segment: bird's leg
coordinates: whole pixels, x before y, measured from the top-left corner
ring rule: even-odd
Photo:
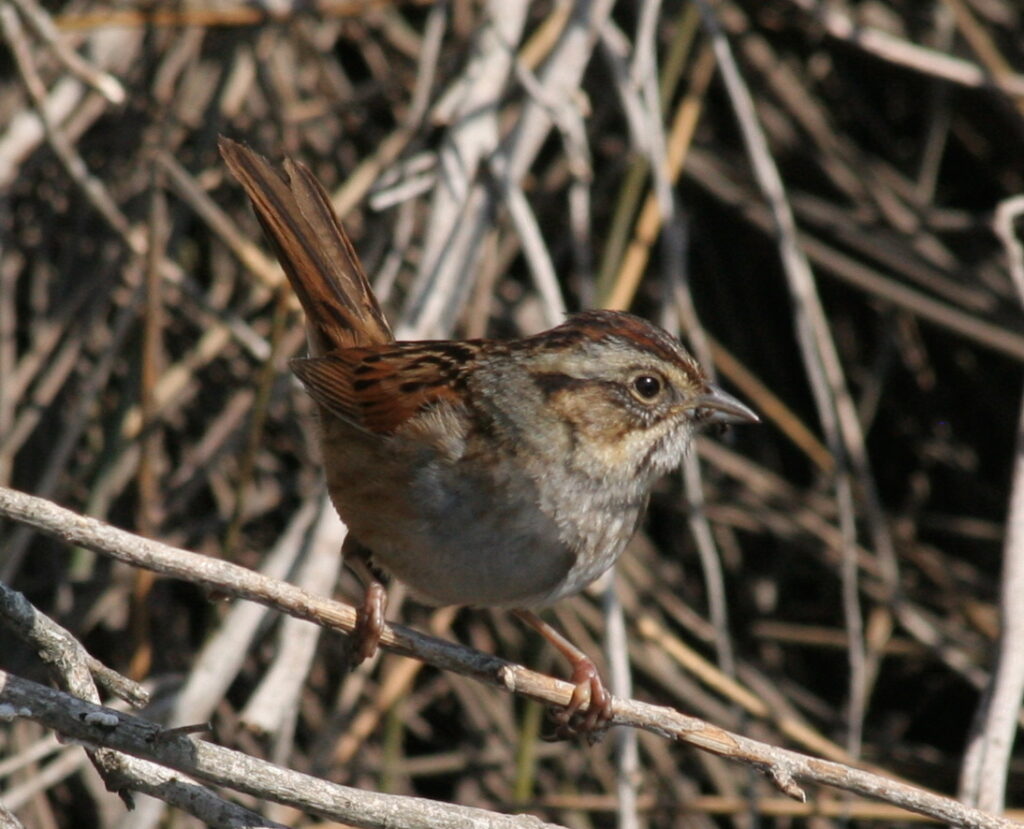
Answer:
[[[387,604],[387,597],[385,585],[375,576],[369,562],[369,551],[349,536],[344,543],[342,551],[345,563],[360,580],[364,588],[363,602],[357,606],[357,618],[356,625],[350,636],[351,652],[351,665],[355,667],[376,654],[385,622],[385,615]]]
[[[555,629],[531,611],[521,609],[512,611],[515,616],[542,635],[570,664],[572,671],[570,680],[575,686],[568,705],[556,714],[557,727],[555,737],[564,738],[585,734],[591,742],[596,742],[607,728],[613,713],[613,698],[604,686],[594,661]]]

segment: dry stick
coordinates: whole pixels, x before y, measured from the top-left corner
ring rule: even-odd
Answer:
[[[976,64],[914,44],[876,28],[855,24],[848,15],[812,0],[790,0],[796,5],[804,9],[823,25],[829,35],[858,47],[882,59],[931,76],[970,88],[995,88],[1011,96],[1024,96],[1024,75],[1012,73],[995,77]]]
[[[833,132],[832,117],[820,99],[807,87],[811,81],[776,53],[769,42],[751,29],[750,23],[744,18],[741,25],[733,24],[733,29],[745,32],[741,45],[746,63],[757,73],[780,104],[818,149],[820,156],[813,158],[815,165],[847,199],[842,208],[816,197],[792,195],[793,205],[802,221],[825,227],[867,258],[884,262],[960,306],[978,310],[990,308],[990,300],[978,287],[954,280],[948,273],[952,268],[951,261],[936,262],[936,251],[946,250],[934,234],[929,234],[920,217],[931,188],[918,185],[908,192],[898,189],[902,177],[877,157],[866,157],[862,150]],[[914,256],[908,256],[902,247],[891,253],[892,242],[873,228],[869,233],[850,215],[864,210],[879,214],[903,236],[917,239]],[[931,129],[923,154],[922,170],[937,165],[931,157],[936,154],[941,143],[936,131]],[[931,88],[949,92],[947,84],[932,82]],[[919,260],[924,255],[934,267],[930,267]],[[850,204],[859,206],[851,211]]]
[[[625,61],[622,45],[625,39],[610,21],[603,29],[606,50],[625,110],[638,114],[629,120],[633,142],[646,154],[654,185],[654,197],[648,203],[656,207],[655,221],[664,233],[666,293],[679,295],[684,327],[700,361],[710,368],[711,364],[707,338],[694,307],[685,273],[684,249],[672,185],[679,173],[682,154],[674,139],[671,143],[665,133],[658,80],[654,61],[643,57],[655,55],[653,21],[657,18],[658,0],[649,0],[643,7],[639,23],[632,71],[627,71],[619,65]],[[698,550],[708,594],[709,613],[716,633],[715,644],[718,659],[725,673],[732,674],[736,666],[730,638],[724,580],[720,558],[705,511],[700,466],[695,453],[684,458],[683,477],[690,531]],[[678,138],[676,118],[672,132],[673,139]],[[665,309],[675,307],[670,301]],[[674,151],[670,160],[670,145]]]
[[[989,315],[999,301],[991,290],[985,288],[981,278],[965,280],[959,273],[961,266],[949,258],[939,263],[933,253],[941,245],[934,234],[928,234],[923,226],[907,234],[880,234],[874,222],[865,223],[854,216],[848,207],[823,202],[820,198],[805,194],[794,194],[792,201],[798,216],[809,232],[821,232],[843,247],[848,255],[858,257],[903,278],[910,284],[922,288],[942,302],[949,302],[961,314]],[[876,197],[885,193],[881,185],[870,189]],[[929,248],[929,256],[923,257],[921,253],[922,246]],[[808,250],[808,255],[815,259],[814,251]],[[924,245],[918,244],[917,239],[923,240]]]
[[[0,458],[10,464],[43,418],[75,368],[81,368],[81,352],[84,346],[85,335],[101,311],[100,303],[93,303],[87,314],[79,314],[82,295],[102,290],[103,281],[93,280],[88,291],[79,291],[68,301],[62,304],[50,320],[36,319],[27,353],[16,363],[12,360],[11,372],[4,374],[4,392],[11,395],[12,405],[16,400],[22,407],[9,429],[0,431]],[[12,296],[9,307],[14,311],[19,307]]]
[[[820,364],[831,384],[839,433],[827,435],[845,440],[845,457],[838,456],[841,476],[836,484],[842,491],[848,487],[849,479],[844,460],[848,459],[856,478],[861,482],[866,513],[877,553],[883,566],[890,591],[895,594],[898,588],[899,578],[896,555],[875,487],[860,423],[848,394],[824,315],[812,306],[803,318],[813,326],[819,326]],[[864,624],[857,598],[856,571],[848,555],[843,562],[843,599],[851,641],[850,662],[851,666],[850,743],[851,749],[859,742],[868,699],[877,677],[881,656],[872,639],[864,635]],[[862,181],[847,168],[843,177],[848,185],[857,182],[855,192],[849,194],[852,201],[867,197],[895,225],[905,227],[912,221],[916,224],[916,216],[910,217],[902,201],[885,186],[874,181],[878,176]],[[785,93],[785,85],[774,67],[765,67],[763,56],[759,67],[783,102],[795,97]],[[803,106],[790,106],[794,114],[811,109],[813,123],[828,124],[827,115],[805,94]],[[746,54],[771,51],[759,34],[749,33],[741,38]],[[851,151],[831,136],[824,144],[835,156],[856,158],[859,154]],[[776,233],[795,233],[794,224],[778,220],[779,206],[768,201],[774,215]],[[794,282],[805,277],[794,270],[789,275]],[[808,306],[821,305],[810,293]],[[805,260],[803,266],[809,276],[809,269]],[[808,129],[812,136],[819,131]],[[780,190],[783,200],[789,197]],[[767,157],[764,164],[773,163]]]
[[[796,744],[837,762],[852,763],[857,762],[846,751],[797,718],[784,713],[780,714],[772,708],[764,698],[733,677],[727,675],[672,633],[651,615],[645,613],[635,620],[637,629],[641,637],[652,642],[657,649],[682,668],[688,676],[694,677],[726,699],[731,701],[748,715],[772,723],[784,737]]]
[[[680,122],[677,117],[673,123],[671,143],[665,135],[658,82],[653,61],[642,58],[655,53],[652,28],[658,3],[653,0],[644,5],[639,24],[632,72],[625,69],[625,38],[610,21],[602,30],[606,51],[625,111],[636,115],[627,119],[633,141],[646,155],[656,191],[644,207],[653,224],[663,229],[667,253],[665,257],[667,282],[679,297],[684,326],[701,362],[710,367],[710,352],[707,339],[694,307],[687,282],[682,276],[685,272],[683,249],[672,186],[680,171],[684,152],[679,146]],[[697,546],[707,588],[710,614],[716,634],[715,643],[718,658],[725,672],[733,674],[735,662],[728,630],[728,617],[721,563],[704,507],[700,467],[695,455],[687,455],[683,467],[683,481],[689,508],[687,513],[691,534]],[[643,244],[645,261],[649,245]],[[645,241],[653,238],[653,229]]]
[[[605,308],[624,309],[630,305],[646,268],[650,250],[662,220],[656,198],[652,193],[646,200],[637,219],[635,235],[625,253],[613,286],[607,297],[603,297]],[[714,55],[708,50],[699,53],[691,73],[689,89],[677,106],[669,135],[667,159],[670,177],[673,183],[680,173],[690,148],[691,142],[702,107],[704,96],[714,72]]]
[[[607,580],[602,604],[605,620],[605,649],[608,660],[612,694],[621,697],[631,697],[633,692],[633,677],[626,630],[626,615],[617,586],[619,579],[617,568],[613,568]],[[619,729],[614,733],[615,745],[615,761],[616,823],[619,829],[638,829],[642,824],[638,811],[639,785],[642,778],[639,745],[639,733],[634,729]],[[601,30],[606,53],[618,88],[634,145],[642,148],[645,132],[641,125],[644,114],[641,102],[628,81],[625,63],[630,46],[624,35],[620,37],[617,50],[608,41],[611,32],[618,33],[618,29],[610,19]],[[659,108],[655,134],[662,137],[660,163],[664,154],[664,131]],[[653,35],[652,31],[648,72],[655,76]],[[654,7],[657,3],[645,3],[641,18]],[[661,104],[656,94],[654,104]],[[657,90],[657,78],[653,82]]]
[[[248,727],[262,733],[276,733],[288,721],[294,722],[300,706],[300,697],[314,659],[316,648],[322,629],[290,616],[281,623],[273,661],[239,715],[241,721]],[[307,559],[296,575],[296,583],[313,593],[330,594],[337,580],[342,562],[340,552],[345,530],[327,497],[321,499],[317,520],[311,529]]]
[[[35,0],[8,0],[17,7],[37,36],[46,43],[71,74],[104,96],[111,104],[118,105],[124,103],[126,96],[124,88],[118,79],[109,73],[95,67],[67,45],[50,16]]]
[[[575,100],[563,101],[551,97],[539,79],[520,60],[514,62],[515,74],[531,101],[546,109],[563,142],[567,166],[571,176],[569,188],[570,224],[577,262],[589,262],[589,249],[584,255],[578,252],[581,246],[586,246],[585,238],[589,231],[590,203],[590,186],[593,180],[593,167],[582,111]],[[507,177],[503,155],[497,154],[491,158],[491,165],[498,188],[509,212],[540,297],[546,326],[555,326],[564,320],[566,308],[557,276],[537,221],[520,184]],[[589,263],[586,269],[586,283],[590,282]]]
[[[187,173],[165,152],[158,152],[156,159],[178,187],[183,198],[188,201],[236,253],[246,266],[270,285],[278,285],[283,279],[283,275],[275,264],[250,243],[245,242],[227,217],[216,209],[212,202],[194,183]],[[240,319],[222,320],[211,315],[205,321],[208,337],[213,339],[214,351],[219,351],[220,346],[226,339],[225,330],[258,359],[265,359],[270,350],[270,346]],[[120,236],[127,247],[135,253],[144,254],[149,247],[146,235],[131,230],[129,221],[107,194],[105,189],[101,189],[100,212]],[[156,396],[161,406],[180,391],[181,377],[172,366],[161,379]],[[160,269],[166,279],[188,286],[179,264],[163,256],[160,262]],[[136,434],[142,423],[141,415],[136,407],[126,413],[124,429],[129,436]],[[73,178],[75,169],[69,168]]]
[[[1005,200],[999,204],[996,210],[994,224],[995,232],[1002,242],[1006,252],[1011,279],[1017,291],[1019,300],[1024,304],[1024,246],[1017,236],[1014,225],[1015,221],[1024,211],[1024,196],[1019,195]]]
[[[23,825],[7,807],[0,801],[0,826],[4,829],[23,829]]]
[[[205,331],[195,348],[163,374],[156,388],[160,417],[167,419],[183,408],[198,390],[194,382],[196,370],[220,355],[230,333],[224,325],[215,323]],[[122,443],[118,445],[109,462],[90,485],[86,512],[103,516],[116,496],[128,485],[140,455],[140,446],[137,440],[141,425],[138,408],[128,409],[122,423]],[[282,348],[282,352],[295,353],[304,337],[303,329],[297,328],[287,336],[288,345]],[[175,492],[176,496],[188,493],[189,488],[198,485],[187,476],[179,479],[180,469],[175,475],[180,488],[185,483],[186,487]],[[223,430],[218,436],[222,444],[229,440],[229,435]],[[233,413],[229,408],[226,416],[229,422]],[[212,452],[214,447],[206,446],[206,452]]]
[[[708,342],[713,359],[706,363],[719,368],[743,393],[744,397],[754,401],[760,413],[776,424],[786,436],[820,468],[830,474],[834,463],[828,451],[797,417],[748,370],[719,344],[709,337]],[[624,309],[630,305],[646,267],[652,243],[662,220],[654,194],[645,201],[636,224],[636,233],[623,260],[612,290],[608,294],[606,307]],[[698,54],[690,79],[691,89],[677,107],[669,140],[668,166],[673,183],[682,169],[700,110],[699,105],[714,70],[714,56],[709,50]],[[610,28],[604,32],[607,41],[615,42],[609,35]]]
[[[1022,402],[1017,434],[1017,447],[1003,555],[1000,589],[998,654],[991,678],[976,715],[961,773],[960,794],[966,801],[993,812],[1002,812],[1011,752],[1017,730],[1017,720],[1024,696],[1024,602],[1020,599],[1024,592],[1024,402]],[[1014,220],[1024,212],[1024,196],[1016,196],[1001,203],[996,212],[995,229],[1006,250],[1012,279],[1024,307],[1024,249],[1015,232]]]
[[[145,243],[140,234],[135,233],[102,182],[90,173],[87,166],[66,136],[51,118],[46,108],[46,89],[40,76],[17,15],[12,6],[5,2],[0,8],[0,27],[10,47],[23,83],[43,126],[48,142],[72,179],[84,193],[87,199],[104,218],[126,241],[133,253],[140,254],[145,250]]]
[[[235,602],[222,617],[217,631],[208,637],[199,653],[194,655],[185,682],[173,699],[167,718],[161,721],[172,727],[182,727],[209,720],[217,706],[224,701],[229,686],[234,682],[252,649],[258,633],[265,624],[269,613],[268,608],[248,602]],[[289,523],[270,551],[260,560],[260,571],[268,576],[286,579],[307,550],[303,542],[318,514],[322,513],[324,496],[318,495],[307,499],[293,513]],[[143,801],[132,817],[131,829],[145,829],[159,825],[166,817],[167,810],[159,801],[151,802]]]
[[[630,663],[625,615],[617,587],[618,573],[613,568],[602,596],[602,608],[605,621],[605,650],[609,664],[610,691],[617,697],[631,697],[633,692],[632,672]],[[616,742],[615,761],[615,789],[617,796],[617,829],[638,829],[641,825],[637,809],[639,783],[643,775],[639,754],[638,733],[635,729],[618,729],[612,734]]]
[[[318,16],[326,19],[360,17],[375,8],[394,4],[395,0],[317,0],[312,9],[306,2],[264,3],[239,2],[216,7],[172,8],[157,6],[141,9],[110,9],[102,11],[63,14],[56,19],[59,30],[72,31],[120,27],[168,27],[172,28],[197,27],[228,27],[251,26],[274,21],[285,21],[295,16],[308,14],[312,11]],[[434,0],[402,0],[408,5],[425,5]]]
[[[800,245],[813,262],[821,267],[821,273],[841,280],[896,307],[983,347],[997,352],[1019,362],[1024,362],[1024,335],[972,314],[914,288],[883,276],[878,270],[858,261],[817,237],[805,232],[799,236]],[[707,190],[721,199],[733,203],[745,218],[766,233],[771,233],[773,228],[772,218],[766,209],[753,202],[748,191],[735,183],[733,173],[709,152],[695,148],[690,153],[687,174]]]
[[[233,221],[202,189],[191,174],[183,168],[166,149],[157,149],[155,156],[156,163],[167,175],[176,194],[204,220],[210,228],[264,287],[275,291],[284,281],[283,273],[276,261],[266,256],[259,247],[241,234]],[[161,263],[166,276],[171,276],[182,283],[182,287],[208,316],[204,321],[206,328],[228,327],[237,342],[258,361],[270,359],[271,345],[242,318],[223,309],[210,308],[205,296],[180,271],[180,266],[166,258]],[[298,300],[291,296],[292,307],[299,308]]]
[[[956,27],[975,53],[986,70],[997,80],[1009,79],[1012,84],[1015,74],[1012,66],[1000,52],[994,41],[978,22],[969,8],[962,0],[945,0],[945,5],[952,10],[956,23]],[[1024,91],[1022,89],[1016,102],[1018,109],[1024,111]],[[1016,75],[1017,80],[1024,80],[1023,76]]]
[[[163,346],[164,323],[162,284],[160,267],[169,237],[169,221],[163,176],[158,168],[150,162],[148,234],[143,284],[142,335],[139,376],[139,396],[138,403],[144,430],[140,438],[140,454],[136,472],[136,483],[138,498],[136,524],[141,534],[151,537],[158,535],[163,503],[158,482],[163,448],[163,436],[157,416],[153,391],[165,358]],[[129,664],[129,674],[138,677],[149,675],[152,662],[151,609],[149,603],[154,577],[152,573],[135,572],[130,599],[129,630],[133,652]]]
[[[858,599],[855,547],[857,535],[853,491],[853,475],[859,484],[875,550],[888,591],[894,596],[898,588],[898,571],[894,547],[883,513],[857,412],[846,385],[844,373],[828,325],[808,260],[799,247],[795,222],[779,172],[771,156],[749,92],[732,55],[731,49],[714,13],[705,0],[697,0],[759,185],[771,211],[779,251],[796,315],[797,334],[820,420],[836,463],[836,493],[843,539],[842,588],[843,606],[850,637],[850,662],[849,748],[854,755],[859,753],[869,690],[862,614]]]
[[[499,190],[508,210],[540,297],[545,327],[553,327],[564,321],[567,311],[554,265],[547,250],[538,221],[521,187],[511,182],[504,174],[504,169],[496,165],[492,167]],[[566,112],[562,112],[558,119],[563,122],[570,120]]]
[[[927,130],[914,180],[913,200],[919,204],[934,204],[940,199],[938,188],[943,164],[952,135],[953,115],[955,104],[948,84],[933,80],[929,85],[925,106],[929,116]],[[943,8],[937,8],[927,37],[929,46],[941,52],[951,52],[956,38],[952,13],[944,13]]]
[[[682,99],[688,103],[698,100],[714,68],[714,59],[707,47],[693,55],[694,44],[699,22],[696,11],[690,3],[681,8],[674,24],[675,34],[660,67],[659,102],[663,112],[667,110],[675,97],[685,68],[688,86]],[[612,293],[614,280],[623,278],[626,272],[622,267],[629,231],[649,169],[646,159],[642,157],[631,165],[615,200],[615,209],[597,280],[597,293],[603,303]],[[601,32],[603,50],[608,53],[612,79],[618,87],[623,88],[629,76],[621,70],[631,47],[625,36],[610,22]],[[689,141],[679,133],[679,111],[685,103],[678,107],[666,142],[670,176],[673,184],[679,176],[679,158]],[[643,113],[632,114],[636,107],[631,101],[635,96],[624,95],[621,90],[625,115],[630,125],[630,137],[635,141],[644,141],[643,130],[632,125],[642,123]],[[653,243],[654,231],[646,234],[648,244]],[[648,192],[647,199],[652,205],[656,205],[653,195]],[[700,69],[701,59],[706,64],[705,71]],[[702,360],[708,356],[698,352],[697,357]]]
[[[178,694],[168,722],[170,726],[181,726],[209,719],[240,671],[260,627],[267,614],[265,608],[248,603],[240,602],[234,604],[224,617],[216,633],[210,636],[194,659],[187,681]],[[304,550],[302,542],[323,506],[321,496],[316,499],[308,499],[294,512],[288,525],[272,549],[262,560],[261,571],[269,579],[284,579],[295,567]]]
[[[417,134],[423,120],[426,116],[440,56],[448,13],[446,3],[433,3],[425,25],[420,54],[415,74],[416,81],[407,117],[403,122],[378,144],[375,152],[362,160],[356,168],[332,195],[331,201],[337,215],[342,219],[365,198],[366,194],[378,181],[383,172],[393,167],[408,144]],[[318,13],[324,16],[324,7],[320,6]]]
[[[344,787],[193,738],[143,719],[105,708],[0,671],[0,704],[8,717],[25,717],[92,746],[101,746],[151,761],[220,786],[225,786],[258,797],[292,805],[329,818],[367,827],[388,826],[410,829],[459,829],[470,826],[491,829],[540,829],[551,826],[530,815],[510,816],[418,798],[382,794]],[[218,826],[281,826],[249,812],[248,823],[217,821],[210,824]]]
[[[97,749],[94,745],[88,748],[89,755],[112,791],[117,791],[130,808],[132,801],[130,792],[146,793],[172,804],[214,826],[232,827],[253,826],[279,826],[265,821],[249,810],[231,804],[193,782],[143,760],[129,758],[105,748]],[[34,608],[23,595],[0,584],[0,613],[17,635],[36,649],[40,656],[53,670],[60,684],[75,696],[68,697],[84,704],[99,703],[99,696],[93,681],[91,660],[80,643],[71,634]],[[117,682],[120,692],[135,703],[144,702],[147,695],[145,691],[122,677]],[[62,777],[74,770],[65,768],[70,759],[65,757],[50,765],[47,770]],[[0,681],[0,701],[4,701],[4,690]],[[20,714],[21,705],[15,705],[15,714]],[[6,708],[4,713],[10,716],[12,712]],[[43,689],[55,695],[59,692]]]
[[[438,153],[436,162],[438,183],[433,192],[421,263],[410,289],[403,320],[396,332],[400,340],[415,331],[421,335],[443,336],[446,332],[438,329],[438,321],[454,296],[450,287],[473,276],[473,272],[457,254],[466,251],[464,244],[450,245],[456,239],[473,238],[474,234],[463,236],[461,218],[474,191],[478,189],[478,170],[484,158],[495,150],[499,139],[498,104],[510,76],[515,58],[514,46],[521,38],[529,4],[523,0],[512,2],[493,0],[489,4],[487,22],[477,31],[464,76],[471,79],[463,89]]]
[[[532,98],[527,101],[513,135],[496,154],[507,160],[507,173],[513,181],[521,181],[534,161],[553,124],[550,113],[552,107],[571,105],[571,99],[579,89],[584,70],[588,66],[601,30],[610,16],[612,0],[575,0],[566,24],[542,69],[537,73],[539,82],[546,91],[544,105]]]
[[[84,683],[87,674],[112,693],[136,707],[142,707],[149,703],[150,695],[142,686],[107,667],[90,655],[72,634],[34,607],[25,596],[0,582],[0,618],[23,640],[33,647],[41,659],[63,675],[74,669],[82,671],[75,681]]]
[[[69,135],[80,136],[108,111],[109,104],[101,95],[89,92],[81,82],[67,75],[56,81],[46,97],[43,106],[53,123],[65,124]],[[0,131],[0,189],[7,190],[21,173],[23,163],[45,139],[45,131],[42,121],[33,106],[20,108],[7,116]],[[112,50],[117,54],[117,60],[130,63],[135,54],[133,36],[127,35],[122,38],[124,48]]]
[[[416,677],[424,666],[421,661],[407,660],[392,660],[380,679],[373,699],[347,721],[345,731],[338,739],[331,756],[332,762],[343,767],[347,766],[377,727],[384,716],[401,699],[407,697]],[[436,610],[431,621],[431,629],[448,631],[455,617],[457,609],[449,607]],[[345,710],[351,707],[338,705],[336,709]]]
[[[254,380],[254,394],[252,407],[242,431],[244,435],[242,447],[237,459],[237,470],[233,477],[233,502],[229,519],[221,537],[221,548],[223,557],[232,559],[245,522],[251,511],[249,501],[257,477],[258,459],[267,437],[265,431],[273,388],[279,376],[283,356],[289,356],[285,351],[288,339],[287,331],[290,318],[288,311],[289,299],[295,299],[294,293],[282,285],[278,290],[274,299],[271,326],[269,337],[271,352],[267,360],[259,367]]]
[[[752,371],[718,341],[709,336],[709,343],[716,366],[742,394],[742,399],[753,401],[758,414],[765,420],[778,425],[782,433],[824,474],[831,475],[834,465],[833,459],[827,448],[790,407]]]
[[[45,107],[45,90],[32,58],[26,47],[19,20],[13,8],[5,4],[0,7],[0,25],[12,48],[22,79],[44,127],[48,139],[55,153],[62,162],[71,178],[76,182],[96,209],[121,237],[132,252],[138,255],[144,254],[148,246],[145,237],[134,230],[100,181],[90,174],[86,166],[67,138],[47,114]],[[206,335],[215,342],[216,351],[226,338],[223,327],[215,326]],[[126,417],[126,427],[129,432],[142,426],[138,410],[132,410]],[[175,384],[162,382],[157,388],[157,399],[161,405],[173,391],[168,389]],[[172,380],[181,376],[169,371],[162,380]],[[22,545],[27,537],[23,533],[16,541]],[[160,391],[168,391],[167,395],[160,397]]]
[[[567,22],[541,71],[537,74],[539,86],[545,90],[543,103],[533,96],[527,98],[520,117],[508,139],[490,157],[491,170],[508,184],[501,185],[505,193],[514,192],[534,161],[553,125],[551,110],[571,105],[591,56],[600,30],[610,13],[613,0],[575,0]],[[436,287],[442,282],[463,285],[457,281],[460,274],[472,273],[494,208],[494,195],[477,181],[469,190],[460,207],[458,227],[448,239],[449,248],[423,282],[434,282],[433,295],[437,303],[449,303],[444,307],[418,309],[398,331],[403,332],[407,327],[427,331],[437,324],[442,312],[451,306],[449,294]]]
[[[207,194],[194,178],[168,151],[157,151],[155,161],[167,175],[176,193],[207,225],[258,280],[265,287],[275,289],[284,281],[284,275],[277,263],[265,255],[257,245],[240,233],[235,223]]]
[[[34,798],[51,789],[67,778],[80,772],[88,763],[88,755],[84,753],[65,749],[60,755],[44,765],[37,766],[19,783],[12,785],[3,792],[4,801],[9,808],[15,811],[20,810]]]
[[[813,803],[800,804],[788,799],[761,797],[756,800],[757,817],[765,823],[767,818],[811,818],[821,822],[816,825],[828,826],[823,819],[829,818],[850,821],[874,821],[876,825],[900,825],[904,823],[932,822],[930,818],[908,814],[890,805],[871,802],[833,799],[820,799]],[[750,816],[752,802],[746,797],[712,795],[691,795],[683,799],[674,815],[682,824],[682,815],[705,815]],[[533,805],[551,809],[566,809],[573,808],[597,814],[615,811],[616,806],[614,794],[553,794],[540,797]],[[650,793],[642,797],[638,805],[642,810],[657,813],[662,804],[660,795]],[[1016,819],[1024,819],[1024,808],[1009,812]]]
[[[78,388],[74,405],[67,409],[59,434],[55,437],[44,468],[34,484],[36,491],[48,497],[56,492],[64,479],[70,458],[82,435],[90,425],[89,414],[103,390],[122,352],[121,346],[127,337],[135,316],[133,300],[119,310],[111,326],[109,345],[93,366]],[[4,554],[0,563],[0,579],[13,578],[32,538],[32,532],[22,526],[8,538],[0,548]]]
[[[866,702],[865,649],[862,618],[858,598],[855,548],[857,536],[849,456],[842,429],[839,398],[848,399],[842,374],[808,264],[796,244],[795,224],[778,171],[771,158],[766,139],[759,125],[752,98],[733,58],[731,48],[713,10],[701,0],[698,5],[746,145],[759,186],[772,211],[782,264],[787,277],[796,319],[797,336],[819,417],[835,462],[835,487],[842,537],[842,556],[841,579],[844,614],[849,635],[850,701],[847,720],[848,750],[855,756],[859,755]]]
[[[40,737],[17,753],[0,761],[0,781],[16,773],[34,765],[48,756],[62,751],[63,747],[58,738],[52,734]]]
[[[415,85],[413,89],[409,110],[404,127],[410,136],[420,129],[423,120],[427,114],[436,77],[449,16],[448,3],[434,3],[427,18],[421,42],[417,51],[418,56]]]
[[[592,156],[587,139],[587,133],[582,114],[576,107],[566,111],[569,117],[560,121],[570,175],[568,187],[568,199],[570,246],[572,254],[572,270],[565,284],[575,288],[580,298],[582,307],[592,307],[593,299],[594,272],[593,207],[594,200],[593,185],[595,179]],[[573,133],[567,132],[566,127],[572,127]]]
[[[8,254],[0,264],[0,374],[6,381],[0,384],[0,435],[9,435],[15,419],[16,406],[21,396],[11,388],[17,362],[17,347],[16,292],[20,262],[19,257]],[[13,451],[8,453],[4,449],[5,440],[0,439],[0,484],[8,483],[13,466]],[[5,200],[0,206],[0,221],[7,225],[9,221],[8,205]]]
[[[0,487],[0,515],[22,522],[63,541],[82,546],[134,566],[140,566],[220,592],[254,601],[348,634],[356,625],[356,608],[312,595],[302,590],[235,565],[152,541],[65,509],[43,499]],[[954,800],[868,772],[764,744],[671,709],[634,700],[615,699],[613,723],[637,727],[752,766],[766,773],[783,792],[801,800],[805,797],[796,780],[825,784],[902,806],[907,809],[964,827],[1011,827],[1019,824],[965,806]],[[546,676],[504,660],[397,625],[386,625],[380,642],[384,648],[546,703],[561,706],[569,704],[574,685]]]
[[[157,160],[180,190],[179,194],[224,238],[227,244],[252,271],[270,285],[278,285],[283,279],[283,274],[273,261],[262,255],[256,246],[243,240],[223,213],[217,212],[212,202],[194,183],[187,173],[165,152],[157,152]],[[265,359],[270,350],[269,345],[239,318],[220,319],[211,314],[204,320],[208,334],[216,339],[219,347],[225,325],[232,336],[258,359]],[[128,219],[102,189],[101,203],[107,207],[99,211],[118,233],[127,247],[135,253],[145,253],[148,247],[147,237],[130,229]],[[163,256],[160,262],[160,269],[166,279],[182,284],[186,291],[191,287],[177,263]],[[174,396],[180,389],[180,383],[166,382],[176,376],[173,366],[162,378],[157,397],[161,401]],[[141,425],[141,416],[136,408],[126,415],[126,428],[130,434]],[[47,123],[41,109],[40,117]]]
[[[764,508],[765,501],[776,502],[781,498],[788,506],[777,516],[785,528],[779,534],[786,536],[803,533],[821,542],[821,547],[827,557],[832,557],[831,551],[841,546],[839,532],[825,516],[835,512],[833,503],[815,493],[799,490],[774,473],[715,442],[704,438],[698,438],[698,450],[719,468],[737,480],[742,481],[755,500],[744,513],[753,513]],[[946,665],[977,689],[983,689],[988,683],[988,673],[977,664],[978,643],[961,644],[947,625],[930,612],[906,598],[901,598],[895,610],[902,626],[914,639],[928,647]],[[887,590],[879,581],[861,579],[861,588],[868,599],[880,603],[886,602]],[[865,574],[880,579],[880,570],[876,559],[865,550],[858,549],[859,565]],[[1024,711],[1018,720],[1024,728]]]

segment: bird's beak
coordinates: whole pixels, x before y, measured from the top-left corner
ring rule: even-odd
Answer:
[[[705,412],[700,422],[707,424],[722,424],[757,423],[761,420],[756,413],[737,399],[713,384],[708,384],[706,392],[696,401],[695,410]]]

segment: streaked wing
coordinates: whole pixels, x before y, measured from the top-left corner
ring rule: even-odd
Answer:
[[[316,402],[334,414],[374,433],[389,434],[432,405],[444,402],[458,404],[463,400],[465,371],[468,363],[477,357],[478,344],[473,342],[408,342],[376,347],[350,348],[318,357],[292,360],[291,367]]]

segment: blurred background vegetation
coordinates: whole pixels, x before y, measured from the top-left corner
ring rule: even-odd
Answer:
[[[242,194],[218,159],[216,137],[225,133],[271,156],[303,159],[328,188],[403,338],[531,334],[584,307],[622,306],[678,331],[725,386],[764,414],[765,424],[703,439],[687,474],[666,478],[617,574],[635,697],[670,705],[773,743],[842,759],[855,757],[938,790],[956,793],[973,716],[994,669],[1004,537],[1021,395],[1024,329],[1004,247],[992,226],[998,204],[1024,188],[1024,14],[1015,0],[642,2],[191,2],[150,4],[0,0],[0,229],[0,482],[154,538],[257,568],[267,565],[317,591],[354,597],[354,581],[335,574],[338,530],[324,514],[311,406],[285,366],[303,347],[302,322]],[[181,708],[201,652],[243,624],[193,585],[155,578],[7,524],[0,522],[0,577],[81,638],[95,656],[155,689],[154,719],[215,722],[215,740],[352,786],[432,797],[503,811],[526,810],[567,826],[832,826],[836,792],[811,792],[819,817],[786,817],[787,801],[745,768],[640,733],[635,771],[622,773],[618,733],[598,746],[543,743],[543,713],[535,706],[391,655],[348,675],[341,636],[311,637],[262,610],[243,628],[202,706]],[[130,814],[103,792],[77,750],[54,745],[4,773],[0,797],[29,827],[190,825],[151,803]],[[392,599],[395,618],[547,671],[562,665],[501,614],[427,609]],[[609,623],[597,591],[561,603],[550,616],[588,652],[598,654]],[[0,756],[29,757],[48,737],[26,723],[0,727]],[[36,656],[4,634],[0,666],[34,679],[47,676]],[[1024,755],[1018,746],[1007,771],[1007,806],[1024,807]],[[900,819],[853,801],[846,825],[900,825]],[[253,802],[290,826],[317,826],[316,819]],[[779,245],[791,210],[799,248]],[[785,187],[769,210],[773,167]]]

